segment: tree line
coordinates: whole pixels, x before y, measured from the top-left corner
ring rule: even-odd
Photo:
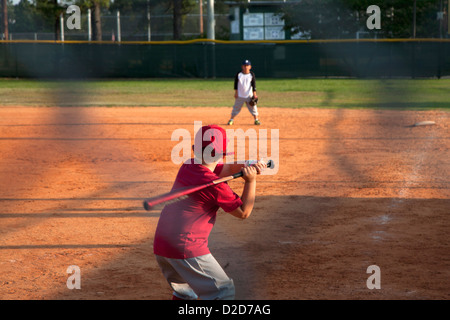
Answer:
[[[355,35],[357,31],[366,31],[370,33],[377,33],[378,38],[434,38],[447,37],[448,27],[448,0],[302,0],[302,1],[288,6],[283,9],[283,13],[286,23],[286,28],[293,29],[293,31],[306,32],[310,34],[311,38],[327,39],[344,38]],[[367,8],[372,5],[377,5],[381,10],[381,29],[369,31],[366,27]]]
[[[293,33],[298,32],[307,33],[311,39],[318,39],[352,38],[359,31],[367,31],[371,37],[388,38],[435,38],[448,37],[448,16],[449,0],[301,0],[288,2],[280,6],[278,10],[285,20],[285,29]],[[183,38],[183,28],[186,15],[206,6],[207,0],[172,0],[168,1],[158,0],[21,0],[15,4],[10,0],[0,0],[2,21],[0,28],[0,35],[4,33],[6,39],[8,31],[21,32],[53,32],[58,40],[60,26],[59,17],[70,4],[78,5],[84,13],[89,8],[92,13],[92,30],[93,40],[102,40],[102,14],[110,14],[118,10],[123,14],[132,15],[145,22],[149,11],[172,15],[172,24],[173,40],[179,40]],[[368,31],[365,27],[367,17],[366,8],[375,4],[381,8],[381,29]],[[221,0],[215,0],[216,13],[227,13],[231,1]],[[244,10],[249,4],[247,0],[236,0],[233,5],[240,5]]]
[[[74,0],[20,0],[17,4],[13,4],[12,0],[0,0],[2,7],[2,25],[0,29],[0,33],[4,33],[8,31],[21,32],[54,32],[56,38],[59,37],[59,31],[60,25],[59,18],[60,14],[65,12],[66,8],[70,5],[78,5],[83,13],[90,9],[92,14],[92,26],[93,40],[102,40],[102,15],[120,11],[121,13],[140,17],[142,20],[146,20],[148,11],[173,15],[173,38],[177,40],[182,38],[183,19],[185,15],[192,12],[195,6],[199,6],[203,7],[207,0],[172,0],[168,1],[158,0]],[[216,1],[219,8],[224,8],[224,1]]]

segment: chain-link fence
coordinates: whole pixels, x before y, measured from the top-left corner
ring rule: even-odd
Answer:
[[[107,41],[161,41],[173,39],[173,16],[169,14],[154,15],[148,20],[146,15],[120,15],[115,14],[103,15],[101,19],[102,40]],[[191,39],[204,36],[207,30],[202,30],[201,25],[206,26],[207,15],[189,14],[183,18],[182,39]],[[61,39],[61,32],[59,28],[53,32],[9,32],[9,40],[57,40]],[[85,41],[89,40],[89,31],[87,14],[83,14],[80,19],[81,25],[81,29],[76,29],[70,30],[65,26],[63,34],[65,40]],[[229,18],[228,14],[215,14],[216,26],[216,33],[220,39],[228,39],[230,27]],[[0,39],[4,38],[0,34]]]

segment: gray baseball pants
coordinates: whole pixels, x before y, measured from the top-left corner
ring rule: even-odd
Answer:
[[[247,98],[237,97],[239,98],[235,98],[235,103],[232,110],[231,117],[232,119],[237,115],[239,114],[244,103],[245,103],[250,113],[254,116],[258,116],[258,112],[257,105],[256,105],[252,107],[249,103],[251,101],[251,97]]]
[[[165,278],[173,290],[173,295],[181,299],[188,300],[195,300],[199,298],[203,300],[233,300],[235,295],[235,287],[232,279],[230,279],[216,260],[210,253],[199,257],[183,259],[176,259],[168,258],[156,255],[156,259]]]

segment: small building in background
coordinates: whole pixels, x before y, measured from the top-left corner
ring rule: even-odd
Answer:
[[[293,34],[290,30],[285,30],[285,23],[281,9],[285,6],[301,0],[292,0],[290,1],[248,1],[247,3],[237,2],[226,2],[230,7],[230,40],[244,40],[248,41],[257,40],[279,40],[302,39],[310,39],[308,34],[297,33]]]

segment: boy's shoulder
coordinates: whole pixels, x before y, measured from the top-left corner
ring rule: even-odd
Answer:
[[[197,180],[197,182],[201,182],[205,179],[208,181],[213,180],[219,178],[218,175],[222,168],[219,164],[213,172],[204,166],[198,163],[196,163],[194,159],[190,159],[183,163],[178,172],[178,178],[188,177],[190,179]]]

